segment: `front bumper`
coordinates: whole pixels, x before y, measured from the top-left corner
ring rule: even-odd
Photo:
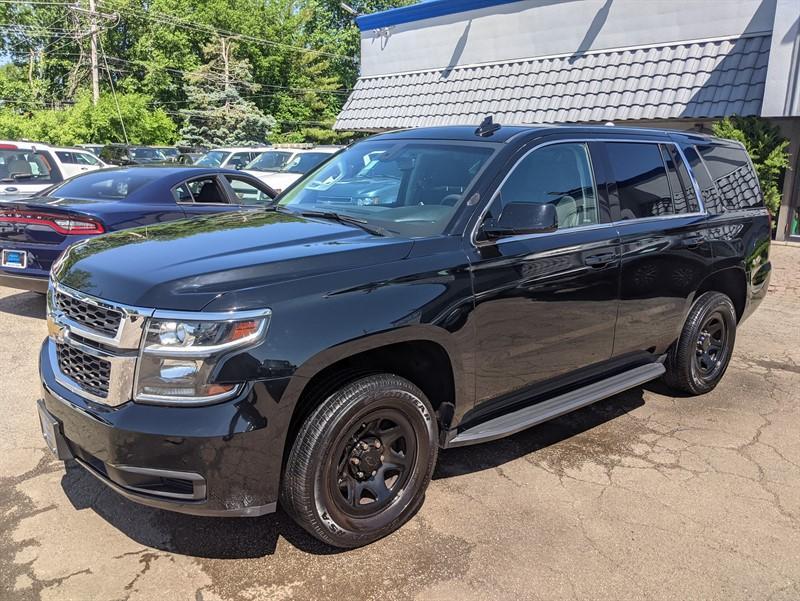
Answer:
[[[42,381],[44,410],[55,420],[57,436],[65,452],[61,458],[73,458],[99,480],[130,500],[158,508],[197,515],[224,516],[257,516],[275,511],[279,488],[285,427],[284,420],[269,392],[270,382],[246,386],[240,397],[215,405],[196,407],[169,407],[126,403],[118,407],[108,407],[85,399],[60,385],[55,379],[46,340],[40,354],[40,373]]]

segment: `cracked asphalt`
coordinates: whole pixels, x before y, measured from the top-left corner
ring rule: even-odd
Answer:
[[[800,247],[773,246],[774,275],[767,300],[739,331],[734,357],[726,376],[715,392],[696,398],[677,397],[657,382],[635,389],[578,412],[495,443],[443,452],[425,503],[415,518],[398,533],[359,551],[341,552],[319,545],[281,513],[256,519],[225,520],[196,518],[140,507],[119,497],[74,465],[65,467],[48,455],[40,434],[34,403],[38,395],[37,350],[45,334],[43,298],[0,287],[0,410],[0,600],[211,600],[380,599],[607,599],[800,600]]]

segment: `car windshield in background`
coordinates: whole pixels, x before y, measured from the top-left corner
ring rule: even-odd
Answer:
[[[166,158],[164,154],[159,150],[154,148],[140,147],[130,148],[130,153],[133,158],[139,160],[165,160]]]
[[[291,157],[293,153],[285,151],[265,151],[256,157],[255,159],[245,166],[245,170],[264,171],[279,171]]]
[[[124,199],[138,189],[152,180],[152,174],[146,174],[140,173],[135,170],[128,170],[111,172],[100,170],[76,177],[65,182],[61,185],[49,190],[47,195],[62,198],[100,200],[119,200]]]
[[[5,183],[12,182],[43,183],[52,182],[50,160],[46,154],[29,150],[21,150],[1,149],[0,154],[0,181]]]
[[[309,152],[298,154],[293,160],[280,169],[281,172],[300,174],[304,174],[311,170],[330,157],[332,153],[322,153]]]
[[[206,167],[219,167],[229,155],[229,152],[221,151],[210,151],[204,155],[195,162],[195,165]]]
[[[367,141],[355,145],[342,152],[304,178],[281,198],[279,205],[294,212],[317,211],[345,215],[395,234],[413,237],[427,236],[442,233],[463,201],[472,182],[483,168],[495,150],[488,144],[424,141]]]

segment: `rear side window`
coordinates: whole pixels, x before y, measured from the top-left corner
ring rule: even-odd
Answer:
[[[5,183],[33,184],[54,183],[60,180],[53,173],[52,158],[45,152],[37,152],[32,150],[14,149],[1,149],[0,154],[0,182]]]
[[[721,205],[717,211],[724,210],[731,210],[763,206],[763,199],[759,189],[756,175],[751,165],[746,152],[743,148],[716,144],[696,145],[697,150],[702,158],[713,181],[716,186],[719,197],[717,204]]]
[[[612,142],[606,144],[612,170],[615,177],[620,207],[620,219],[625,220],[646,218],[674,214],[672,194],[666,168],[659,145],[654,143],[632,143]]]
[[[668,178],[672,196],[674,210],[676,214],[684,214],[699,212],[699,206],[695,192],[691,181],[688,175],[688,171],[682,159],[673,145],[666,144],[661,146],[662,157],[667,168]]]
[[[62,163],[70,164],[75,163],[74,156],[73,158],[73,153],[69,152],[57,151],[56,154],[59,159]]]

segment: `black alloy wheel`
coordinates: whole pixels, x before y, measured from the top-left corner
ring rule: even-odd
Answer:
[[[363,546],[391,533],[411,518],[422,503],[437,458],[438,424],[430,403],[422,391],[411,382],[395,375],[383,373],[359,378],[343,386],[325,399],[305,420],[292,445],[285,468],[281,488],[281,505],[296,521],[315,537],[330,545],[345,548]]]
[[[665,380],[669,386],[693,395],[703,394],[710,391],[718,384],[725,372],[732,356],[736,336],[737,316],[735,308],[730,298],[724,294],[717,292],[707,292],[697,299],[691,309],[678,339],[667,354]]]

